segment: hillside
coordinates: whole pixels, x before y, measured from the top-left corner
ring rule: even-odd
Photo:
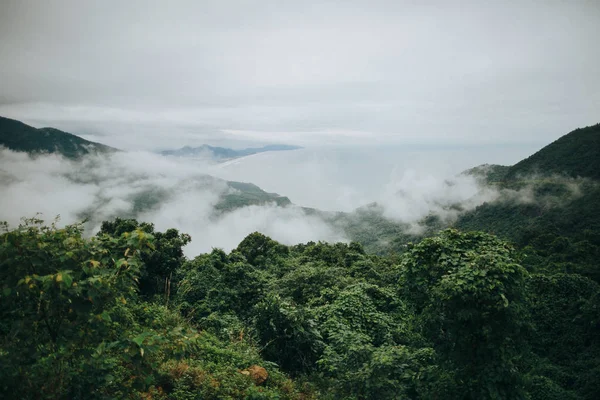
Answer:
[[[27,152],[32,154],[41,153],[58,153],[68,158],[75,159],[87,154],[102,153],[109,153],[119,150],[102,144],[89,141],[75,135],[53,128],[41,128],[37,129],[16,120],[0,117],[0,145],[14,151]]]
[[[493,164],[484,164],[472,168],[462,172],[463,175],[472,176],[476,178],[480,183],[488,184],[492,184],[499,183],[503,181],[507,173],[512,167]]]
[[[227,185],[231,190],[221,198],[221,201],[214,207],[219,211],[228,211],[237,208],[252,205],[262,205],[272,203],[276,204],[279,206],[286,206],[292,204],[288,197],[282,196],[276,193],[270,193],[263,190],[259,187],[253,184],[249,183],[231,181],[227,181]]]
[[[506,186],[511,186],[516,183],[520,183],[533,177],[556,175],[574,178],[580,177],[600,180],[600,123],[592,126],[577,129],[561,137],[532,155],[511,166],[485,164],[474,167],[463,172],[462,174],[477,177],[482,183],[493,184],[502,184]]]
[[[506,173],[504,179],[509,181],[519,179],[519,177],[536,174],[547,175],[553,174],[564,175],[571,177],[585,177],[600,180],[600,123],[592,126],[577,129],[563,136],[534,154],[511,167]]]
[[[525,265],[533,269],[557,272],[577,272],[600,282],[600,269],[597,262],[600,252],[600,124],[574,130],[527,158],[510,167],[496,166],[479,166],[464,173],[482,177],[484,183],[492,185],[499,191],[500,196],[494,201],[480,205],[473,210],[465,213],[454,223],[454,227],[463,230],[479,230],[495,234],[516,244],[526,254]]]
[[[211,158],[218,161],[224,161],[232,159],[269,151],[286,151],[300,149],[302,148],[299,146],[285,145],[269,145],[258,148],[248,148],[237,150],[229,148],[220,147],[216,147],[204,144],[204,145],[197,147],[186,146],[179,149],[162,151],[160,154],[167,156],[195,158]]]

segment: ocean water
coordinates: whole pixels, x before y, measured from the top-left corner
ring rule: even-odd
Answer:
[[[255,183],[264,190],[286,196],[295,204],[325,210],[351,211],[357,207],[379,200],[401,181],[405,190],[410,190],[412,185],[419,185],[422,181],[443,183],[445,179],[453,177],[466,169],[486,163],[492,164],[511,165],[532,154],[544,146],[532,144],[526,145],[480,146],[460,147],[412,146],[325,148],[305,148],[300,150],[262,153],[226,162],[212,167],[210,173],[224,179]]]

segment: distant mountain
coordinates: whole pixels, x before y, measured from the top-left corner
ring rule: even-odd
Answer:
[[[239,150],[221,147],[216,147],[204,144],[204,145],[197,147],[186,146],[179,149],[162,151],[160,154],[167,156],[184,157],[194,158],[201,157],[209,157],[219,161],[223,161],[269,151],[286,151],[300,149],[303,147],[290,145],[269,145],[258,148],[247,148]]]
[[[227,184],[231,191],[221,198],[220,202],[215,205],[215,209],[219,211],[229,211],[238,208],[251,205],[261,205],[273,203],[279,206],[287,206],[292,204],[288,197],[282,196],[276,193],[270,193],[263,190],[254,184],[234,181],[227,181]]]
[[[0,145],[14,151],[26,152],[31,154],[44,153],[58,153],[68,158],[75,159],[87,154],[102,153],[108,153],[118,151],[117,149],[102,144],[89,141],[75,135],[53,128],[35,128],[16,120],[0,117]]]

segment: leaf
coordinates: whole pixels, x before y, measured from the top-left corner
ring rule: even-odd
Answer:
[[[105,311],[100,314],[100,315],[103,320],[107,322],[111,322],[112,320],[109,313]]]
[[[64,282],[64,283],[66,286],[67,287],[71,287],[73,280],[72,276],[67,273],[63,273],[62,275]]]
[[[504,304],[504,306],[505,308],[509,306],[509,302],[507,298],[506,298],[504,294],[501,293],[500,295],[503,300]]]
[[[149,334],[148,332],[144,332],[133,339],[132,339],[134,343],[141,347],[142,344],[144,340]]]

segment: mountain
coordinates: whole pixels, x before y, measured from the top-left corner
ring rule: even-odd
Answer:
[[[300,149],[303,147],[290,145],[269,145],[258,148],[247,148],[239,150],[221,147],[216,147],[204,144],[204,145],[197,147],[186,146],[179,149],[162,151],[160,154],[167,156],[184,157],[194,158],[199,157],[209,157],[219,161],[223,161],[269,151],[286,151]]]
[[[504,180],[515,180],[522,176],[537,174],[545,175],[558,174],[573,177],[585,177],[600,180],[600,123],[592,126],[577,129],[563,136],[534,154],[511,167],[506,173]]]
[[[220,192],[220,197],[211,212],[211,217],[215,217],[242,207],[274,204],[278,206],[284,207],[292,204],[289,198],[275,193],[266,192],[254,184],[234,181],[227,181],[208,175],[199,175],[193,178],[186,178],[185,182],[181,181],[179,186],[184,190],[188,190],[208,193]],[[146,183],[130,194],[125,200],[131,203],[131,208],[127,211],[122,211],[118,216],[124,218],[138,218],[143,214],[160,208],[163,204],[180,195],[170,187],[169,189],[150,183]],[[102,204],[102,198],[101,191],[98,191],[98,197],[91,207],[82,212],[78,217],[92,222],[92,224],[103,222],[94,218],[98,212],[97,207]],[[123,181],[132,186],[144,180],[138,176],[133,176]],[[71,175],[65,175],[66,180],[72,179]]]
[[[532,155],[511,166],[506,166],[490,164],[485,164],[466,170],[462,174],[476,177],[480,182],[490,184],[497,184],[501,183],[505,185],[517,183],[536,177],[555,175],[574,178],[580,177],[600,180],[600,123],[583,128],[579,128],[561,137]]]
[[[455,205],[459,217],[451,222],[443,222],[434,213],[418,222],[419,231],[410,230],[408,225],[387,220],[380,206],[374,204],[360,208],[351,213],[339,213],[327,219],[343,230],[349,238],[362,244],[367,251],[378,254],[403,253],[408,242],[417,242],[448,226],[464,231],[485,231],[512,242],[523,254],[523,264],[533,272],[556,273],[579,273],[600,283],[600,268],[597,261],[600,256],[600,124],[574,130],[525,159],[511,166],[485,164],[466,170],[462,174],[475,177],[484,188],[496,192],[496,197],[468,211],[461,211],[462,204]]]
[[[495,234],[516,244],[525,253],[524,265],[554,272],[576,272],[600,282],[600,269],[597,262],[600,256],[600,124],[572,131],[525,159],[509,167],[504,166],[484,165],[469,170],[464,173],[480,177],[482,182],[498,189],[499,196],[496,200],[485,203],[461,215],[453,226],[462,230],[480,230]]]
[[[0,117],[0,145],[14,151],[28,152],[33,154],[40,153],[58,153],[68,158],[76,159],[87,154],[102,153],[108,153],[118,151],[117,149],[102,144],[89,141],[75,135],[53,128],[35,128],[16,120]]]
[[[279,206],[286,206],[292,204],[288,197],[282,196],[276,193],[270,193],[263,190],[254,184],[234,181],[227,181],[227,184],[230,189],[230,192],[224,195],[219,203],[215,207],[216,210],[221,211],[229,211],[238,208],[251,205],[262,205],[271,203],[275,203]]]
[[[472,176],[476,178],[480,183],[487,184],[492,184],[502,182],[505,178],[508,171],[510,170],[511,166],[506,166],[494,164],[484,164],[472,168],[462,172],[462,175]]]

